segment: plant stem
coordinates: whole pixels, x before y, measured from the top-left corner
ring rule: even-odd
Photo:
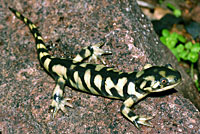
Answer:
[[[191,67],[191,71],[190,69],[191,73],[191,77],[193,80],[194,71],[193,73],[194,69],[193,71],[194,65],[192,62]]]

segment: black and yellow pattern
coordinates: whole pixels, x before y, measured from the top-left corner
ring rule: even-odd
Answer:
[[[179,72],[173,69],[171,65],[161,66],[153,66],[149,65],[145,66],[143,71],[137,72],[130,72],[126,73],[103,65],[84,63],[83,61],[88,58],[98,59],[102,54],[110,52],[104,51],[100,48],[104,43],[99,43],[85,48],[73,59],[56,58],[50,55],[47,49],[39,32],[34,24],[28,19],[12,8],[8,8],[15,14],[15,16],[24,22],[29,28],[36,41],[36,47],[38,55],[38,58],[41,64],[52,76],[56,80],[56,85],[52,95],[52,102],[50,106],[52,110],[54,116],[60,108],[63,112],[67,112],[65,106],[73,107],[71,106],[73,105],[67,102],[71,98],[64,98],[64,89],[65,85],[85,92],[110,98],[120,99],[124,101],[121,107],[121,111],[124,116],[133,123],[137,128],[139,123],[140,124],[148,126],[152,126],[148,121],[153,117],[146,117],[137,115],[130,109],[134,104],[152,92],[159,92],[167,90],[172,88],[179,84],[181,80],[181,76]]]

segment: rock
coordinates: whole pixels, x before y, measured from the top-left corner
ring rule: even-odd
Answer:
[[[51,1],[38,1],[28,1],[23,3],[15,2],[12,3],[1,1],[3,16],[1,23],[3,27],[1,30],[1,38],[2,42],[0,48],[1,53],[0,82],[1,95],[0,98],[0,129],[1,133],[95,133],[191,133],[200,133],[200,113],[189,100],[182,97],[181,94],[190,98],[194,97],[196,102],[200,102],[190,78],[178,64],[175,58],[164,45],[162,45],[154,31],[150,22],[142,13],[136,2],[131,0],[120,1],[93,1],[89,2],[83,1],[76,2],[51,0]],[[21,21],[14,19],[12,14],[5,5],[8,5],[17,9],[34,22],[39,28],[44,38],[45,42],[54,42],[60,39],[60,43],[51,53],[57,56],[62,55],[68,57],[72,54],[76,54],[83,47],[103,40],[107,43],[104,47],[105,50],[111,50],[114,54],[103,57],[108,65],[124,71],[128,71],[141,70],[146,63],[152,63],[155,65],[162,65],[170,63],[176,68],[181,71],[183,78],[183,84],[176,88],[179,92],[173,93],[151,95],[134,107],[137,114],[143,114],[154,117],[151,121],[154,128],[142,126],[140,131],[130,122],[123,117],[120,112],[120,107],[123,101],[109,99],[95,96],[75,91],[66,86],[66,96],[71,97],[74,108],[69,108],[67,115],[59,111],[55,119],[51,119],[51,114],[47,112],[51,101],[50,98],[55,85],[53,80],[48,74],[43,71],[38,62],[33,38],[28,29]],[[194,105],[199,106],[199,104]]]

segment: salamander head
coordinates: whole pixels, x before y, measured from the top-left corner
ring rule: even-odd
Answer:
[[[146,68],[142,71],[138,72],[136,75],[137,81],[139,85],[140,89],[150,92],[159,92],[174,88],[177,85],[181,82],[181,73],[176,70],[174,70],[170,64],[168,64],[164,66],[155,66]]]

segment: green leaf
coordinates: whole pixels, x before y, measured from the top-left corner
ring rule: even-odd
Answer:
[[[169,8],[172,10],[175,10],[176,9],[172,4],[168,3],[167,6]]]
[[[159,4],[162,4],[163,2],[163,0],[159,0]]]
[[[177,9],[176,8],[173,12],[173,13],[176,17],[180,17],[181,15],[181,10]]]
[[[193,44],[199,46],[200,46],[200,43],[196,42],[198,43]]]
[[[169,3],[168,2],[167,7],[173,11],[173,13],[176,17],[180,17],[181,15],[181,10],[178,9],[173,5]]]
[[[187,60],[188,59],[187,56],[189,52],[187,51],[183,51],[179,54],[180,58],[184,59],[182,60]]]
[[[177,53],[180,53],[184,51],[184,47],[183,44],[179,44],[176,48]]]
[[[188,42],[185,44],[185,48],[190,49],[192,48],[192,42]]]
[[[199,88],[199,84],[198,80],[195,80],[195,84],[197,88]]]
[[[184,36],[180,35],[178,35],[178,40],[184,43],[186,42],[186,40]]]
[[[165,37],[167,37],[171,34],[170,33],[167,29],[163,29],[162,31],[162,35]]]
[[[198,91],[200,91],[199,82],[198,80],[195,80],[195,84],[198,89]]]
[[[178,35],[179,36],[176,32],[174,32],[169,36],[174,39],[178,39]]]
[[[166,37],[161,36],[160,39],[161,42],[165,45],[166,45]]]
[[[172,38],[171,36],[167,38],[166,39],[166,45],[169,47],[167,48],[171,48],[170,49],[175,47],[177,42],[178,42],[176,38]]]
[[[191,49],[191,52],[199,53],[200,51],[200,45],[196,45],[194,43]]]
[[[172,48],[171,51],[175,56],[176,57],[178,61],[180,61],[180,57],[178,53],[176,48]]]
[[[188,57],[188,61],[189,60],[193,63],[197,62],[198,58],[198,53],[192,52],[191,51],[188,55],[187,59]]]

